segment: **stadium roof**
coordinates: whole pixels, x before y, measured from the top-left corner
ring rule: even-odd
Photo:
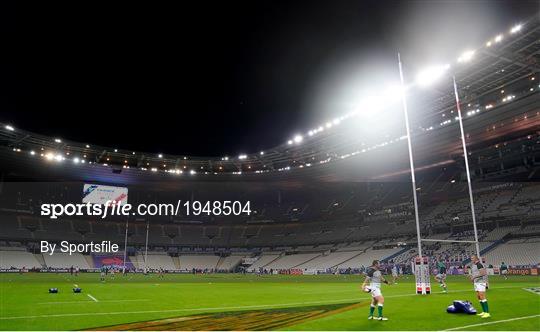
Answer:
[[[400,113],[377,112],[367,121],[365,117],[366,109],[360,110],[343,115],[288,139],[283,143],[265,151],[218,158],[161,154],[127,150],[113,147],[97,146],[93,144],[46,136],[26,131],[11,124],[2,124],[0,130],[0,143],[2,147],[18,152],[22,152],[54,161],[69,160],[77,164],[94,164],[153,172],[164,172],[176,174],[218,174],[223,173],[234,174],[280,172],[296,168],[306,168],[354,156],[401,142],[405,137]],[[540,91],[537,74],[540,70],[540,22],[536,16],[528,21],[513,27],[503,34],[498,34],[484,45],[461,56],[450,67],[456,78],[462,103],[467,106],[462,112],[470,116],[500,108],[509,109],[505,106]],[[439,85],[435,88],[427,89],[411,88],[407,89],[407,98],[413,106],[413,135],[420,136],[426,132],[440,130],[454,122],[455,99],[451,84]],[[384,122],[384,128],[368,135],[358,135],[361,121],[365,129]],[[529,81],[525,90],[504,92],[504,88],[525,80]],[[485,126],[490,120],[484,116],[481,124]],[[511,116],[515,116],[519,111],[513,110]],[[447,136],[443,130],[441,137]],[[384,99],[376,102],[384,103]]]

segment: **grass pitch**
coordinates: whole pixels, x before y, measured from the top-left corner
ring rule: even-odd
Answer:
[[[77,278],[68,274],[30,273],[22,274],[0,274],[0,330],[152,329],[193,329],[336,330],[438,330],[451,329],[474,330],[540,330],[540,294],[526,288],[540,288],[539,277],[510,276],[508,281],[498,276],[491,276],[488,297],[492,318],[487,319],[461,314],[446,314],[446,308],[454,299],[469,300],[480,310],[470,282],[463,276],[448,277],[449,294],[443,294],[436,283],[432,282],[433,294],[426,296],[414,295],[414,277],[399,280],[396,285],[384,285],[382,290],[386,300],[383,314],[390,319],[385,322],[367,320],[370,295],[359,290],[363,278],[359,276],[262,276],[227,274],[205,275],[165,275],[162,280],[155,275],[117,275],[101,283],[97,273],[80,274]],[[79,295],[72,292],[75,284],[84,290]],[[59,294],[48,294],[50,287],[58,287]]]

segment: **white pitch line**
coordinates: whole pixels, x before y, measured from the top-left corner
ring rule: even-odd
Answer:
[[[523,288],[523,290],[524,290],[531,293],[538,295],[540,295],[540,292],[537,292],[530,289],[531,288],[539,288],[537,287],[531,287],[529,288]]]
[[[67,301],[47,302],[42,302],[36,304],[70,304],[85,303],[83,304],[92,303],[100,303],[121,302],[137,302],[150,301],[150,299],[127,299],[123,300],[101,300],[98,302],[93,301],[89,300],[71,301]]]
[[[353,298],[333,300],[323,301],[313,301],[290,303],[259,305],[238,306],[218,307],[194,308],[155,310],[131,311],[109,312],[100,312],[76,313],[54,314],[44,315],[22,316],[0,317],[0,320],[29,319],[59,317],[70,317],[100,315],[111,315],[134,314],[168,313],[177,312],[187,312],[206,311],[235,309],[279,308],[302,305],[317,304],[331,304],[355,302],[367,300],[368,299],[359,297],[357,298]],[[386,298],[409,297],[419,296],[415,294],[408,293],[406,294],[400,294],[385,296]],[[490,289],[524,288],[521,286],[509,286],[507,287],[491,287]],[[459,290],[449,291],[448,293],[472,292],[472,290],[469,289],[465,290]]]
[[[465,329],[469,329],[467,328],[482,326],[495,324],[520,320],[531,319],[531,318],[540,317],[540,314],[537,315],[525,316],[508,319],[495,321],[491,321],[483,323],[469,325],[458,327],[447,329],[443,331],[451,331]]]
[[[89,294],[86,295],[94,301],[97,302],[99,302],[96,298]]]

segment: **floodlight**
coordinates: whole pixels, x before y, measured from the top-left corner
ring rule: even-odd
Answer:
[[[86,148],[90,148],[90,144],[89,146],[87,143]]]
[[[158,158],[163,158],[163,155],[162,154],[158,154]]]
[[[294,138],[294,142],[297,143],[301,143],[303,139],[304,138],[300,135],[296,135]]]
[[[192,175],[196,174],[196,171],[194,170],[190,170],[190,174]]]
[[[30,151],[31,156],[32,155],[35,155],[35,151],[31,150],[33,151]]]
[[[489,40],[486,44],[486,47],[490,47],[492,44],[491,40],[490,42]]]
[[[79,163],[80,159],[79,161],[79,157],[78,159],[77,157],[73,159],[73,161],[75,164]]]
[[[15,130],[13,126],[9,125],[6,125],[5,128],[6,130],[13,131]]]
[[[242,154],[240,155],[239,155],[238,159],[242,160],[247,158],[247,155],[243,154]]]
[[[264,155],[264,151],[262,151],[261,150],[260,155]]]
[[[516,33],[520,31],[522,27],[522,26],[523,25],[519,24],[511,28],[510,32],[512,33]]]
[[[475,53],[475,51],[473,50],[468,50],[470,51],[465,51],[458,59],[457,61],[460,62],[467,62],[471,60]]]
[[[57,138],[56,138],[53,140],[57,143],[61,143],[61,139]]]
[[[503,36],[504,35],[500,34],[496,36],[494,40],[496,43],[501,42],[503,38]]]
[[[442,77],[445,72],[451,67],[448,63],[444,65],[438,65],[429,67],[423,70],[417,75],[416,80],[417,84],[421,86],[426,86],[430,85]]]
[[[293,141],[291,140],[290,139],[287,143],[289,144],[287,145],[292,145]]]

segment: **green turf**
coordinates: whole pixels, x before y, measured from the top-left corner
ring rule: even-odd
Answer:
[[[413,278],[402,280],[396,285],[384,286],[383,293],[386,298],[384,314],[390,318],[388,322],[367,321],[369,294],[360,292],[359,288],[362,278],[358,276],[290,276],[214,275],[167,275],[161,280],[155,275],[147,276],[139,275],[117,276],[101,284],[98,274],[82,274],[76,277],[65,274],[5,274],[0,274],[0,330],[68,330],[103,327],[118,324],[205,313],[280,308],[290,308],[343,303],[360,303],[360,307],[324,317],[281,328],[292,330],[440,330],[490,322],[496,323],[465,328],[471,330],[540,330],[540,296],[522,289],[526,287],[540,287],[539,277],[512,276],[506,281],[497,276],[491,277],[488,296],[492,319],[482,319],[475,316],[446,314],[445,309],[455,299],[469,300],[480,310],[470,283],[463,277],[450,277],[448,281],[450,294],[441,294],[437,284],[432,284],[435,293],[428,296],[414,296]],[[82,294],[73,294],[71,289],[75,283],[83,289]],[[60,294],[47,294],[50,287],[59,287]],[[496,321],[533,316],[527,319],[504,322]],[[94,301],[88,295],[98,300]]]

